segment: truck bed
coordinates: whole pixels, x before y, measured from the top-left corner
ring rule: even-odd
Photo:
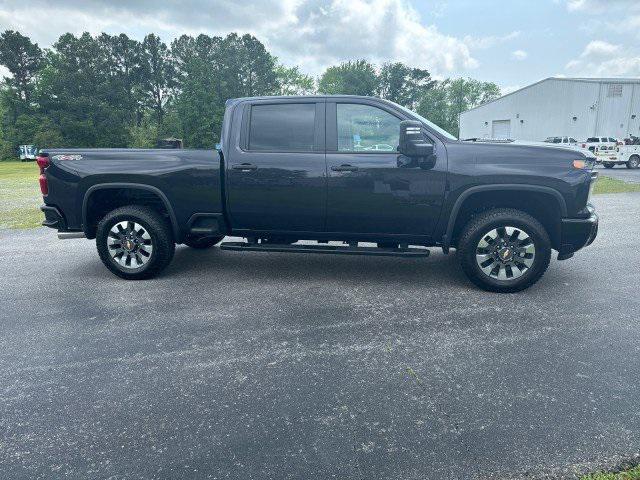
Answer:
[[[91,237],[91,227],[86,220],[87,211],[91,208],[92,196],[100,189],[103,201],[106,196],[119,194],[125,188],[141,189],[148,195],[156,195],[169,211],[174,230],[178,233],[184,231],[195,214],[222,214],[223,210],[220,156],[216,150],[164,149],[44,149],[40,154],[49,156],[50,164],[46,171],[49,192],[44,198],[45,205],[56,207],[64,217],[64,231],[84,231]]]

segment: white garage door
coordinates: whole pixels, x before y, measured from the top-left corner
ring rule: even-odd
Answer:
[[[492,123],[492,138],[497,139],[510,139],[510,120],[494,120]]]

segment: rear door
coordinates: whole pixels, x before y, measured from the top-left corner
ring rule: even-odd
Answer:
[[[233,230],[279,232],[323,232],[326,212],[326,186],[325,137],[325,99],[309,99],[289,100],[279,99],[261,100],[243,105],[241,116],[241,131],[235,138],[226,166],[227,204]]]
[[[398,151],[400,121],[408,118],[400,112],[382,104],[362,99],[327,102],[327,156],[328,176],[327,231],[351,234],[368,234],[430,236],[438,220],[445,188],[447,159],[444,145],[435,139],[430,139],[436,147],[437,161],[434,168],[427,170],[407,165],[406,160]]]

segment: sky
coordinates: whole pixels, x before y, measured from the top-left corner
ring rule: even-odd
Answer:
[[[305,73],[318,77],[327,66],[348,60],[364,58],[379,65],[385,62],[398,61],[429,70],[435,78],[468,77],[497,83],[505,93],[550,76],[640,77],[640,0],[292,0],[165,0],[0,0],[0,32],[10,28],[28,36],[42,47],[50,47],[62,33],[124,33],[141,40],[146,33],[154,32],[167,42],[183,34],[224,35],[232,31],[254,34],[284,65],[297,66]]]

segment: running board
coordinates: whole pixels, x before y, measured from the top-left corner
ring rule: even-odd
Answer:
[[[287,253],[305,253],[328,254],[356,255],[407,257],[415,258],[420,257],[428,257],[430,252],[426,249],[410,248],[392,248],[360,247],[342,246],[338,245],[314,244],[307,245],[303,244],[296,244],[292,245],[284,244],[263,244],[239,242],[223,242],[219,247],[224,250],[241,251],[276,252]]]

